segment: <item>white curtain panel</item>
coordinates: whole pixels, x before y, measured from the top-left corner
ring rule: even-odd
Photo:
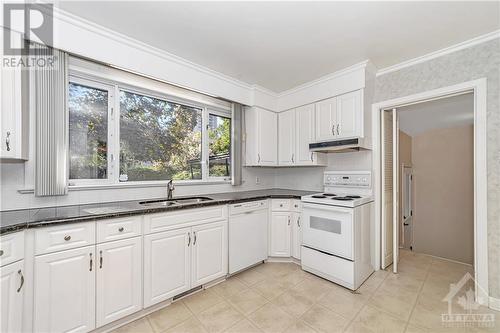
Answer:
[[[52,66],[46,66],[34,67],[31,72],[34,83],[35,104],[36,112],[35,157],[35,196],[42,196],[67,195],[68,163],[68,123],[67,100],[68,65],[68,54],[62,51],[53,49],[51,56],[44,46],[34,44],[40,53],[39,57],[52,57],[53,61]]]

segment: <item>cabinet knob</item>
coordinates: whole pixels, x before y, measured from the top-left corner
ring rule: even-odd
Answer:
[[[1,257],[4,253],[4,251],[2,250],[0,250],[0,255]]]
[[[123,232],[124,230],[123,226],[122,228],[121,226],[118,230],[119,232]]]
[[[66,235],[64,238],[65,241],[67,241],[71,240],[71,236],[70,235]]]
[[[280,207],[283,207],[283,204],[280,204]]]

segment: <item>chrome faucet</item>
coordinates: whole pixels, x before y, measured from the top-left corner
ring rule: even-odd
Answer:
[[[170,180],[167,184],[167,199],[169,200],[173,198],[173,192],[175,189],[175,188],[173,184],[173,180]]]

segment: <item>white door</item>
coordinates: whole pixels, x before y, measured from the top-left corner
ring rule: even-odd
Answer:
[[[407,249],[412,249],[412,235],[413,224],[412,216],[413,218],[412,196],[413,178],[412,171],[411,167],[405,166],[402,169],[402,203],[401,201],[402,209],[402,246]]]
[[[35,259],[34,284],[34,332],[89,332],[95,328],[95,278],[96,258],[94,245],[86,247],[37,256]]]
[[[301,225],[301,214],[299,213],[293,213],[292,216],[292,249],[291,253],[292,257],[297,258],[295,259],[300,259],[300,252],[302,240]]]
[[[335,97],[316,103],[315,106],[315,135],[316,141],[324,141],[331,140],[336,138],[336,131],[335,133],[337,122],[337,101]]]
[[[224,221],[192,227],[193,237],[191,276],[191,288],[201,285],[226,275],[228,271],[227,266],[228,259],[227,242],[227,223]]]
[[[285,112],[279,113],[278,132],[278,144],[279,142],[278,151],[278,165],[291,165],[295,164],[296,160],[295,151],[295,110],[290,110]]]
[[[144,307],[148,307],[157,303],[163,301],[190,289],[190,257],[192,241],[191,228],[185,228],[144,236]]]
[[[1,300],[0,307],[1,314],[0,321],[0,332],[21,332],[22,326],[24,288],[24,260],[20,260],[0,268],[0,296]]]
[[[142,247],[141,236],[123,240],[105,243],[97,245],[97,263],[96,314],[97,327],[99,327],[126,316],[142,309]]]
[[[361,108],[362,94],[360,90],[345,94],[337,97],[337,122],[335,125],[335,132],[338,138],[343,138],[356,137],[361,135],[360,131],[361,129]]]
[[[315,124],[314,120],[315,116],[314,113],[314,104],[303,106],[296,109],[296,124],[295,128],[296,138],[296,164],[302,165],[306,165],[313,164],[316,159],[314,158],[316,153],[310,152],[309,148],[309,144],[315,141],[314,128]]]
[[[258,137],[259,145],[258,143],[257,161],[259,165],[266,165],[273,166],[277,165],[277,133],[278,129],[277,124],[277,114],[273,112],[261,109],[258,109]]]
[[[269,247],[270,251],[269,255],[273,257],[290,257],[291,253],[290,242],[291,234],[291,213],[287,212],[272,212],[271,216],[270,229],[270,245]]]

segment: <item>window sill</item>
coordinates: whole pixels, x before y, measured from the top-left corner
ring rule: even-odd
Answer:
[[[169,181],[162,181],[160,182],[129,182],[106,184],[94,184],[76,185],[72,185],[68,186],[68,191],[75,191],[98,190],[112,189],[135,188],[162,187],[165,187]],[[231,184],[231,180],[210,180],[208,181],[174,181],[174,186],[189,186],[210,185]],[[17,191],[22,194],[27,194],[34,193],[34,189],[21,189]]]

